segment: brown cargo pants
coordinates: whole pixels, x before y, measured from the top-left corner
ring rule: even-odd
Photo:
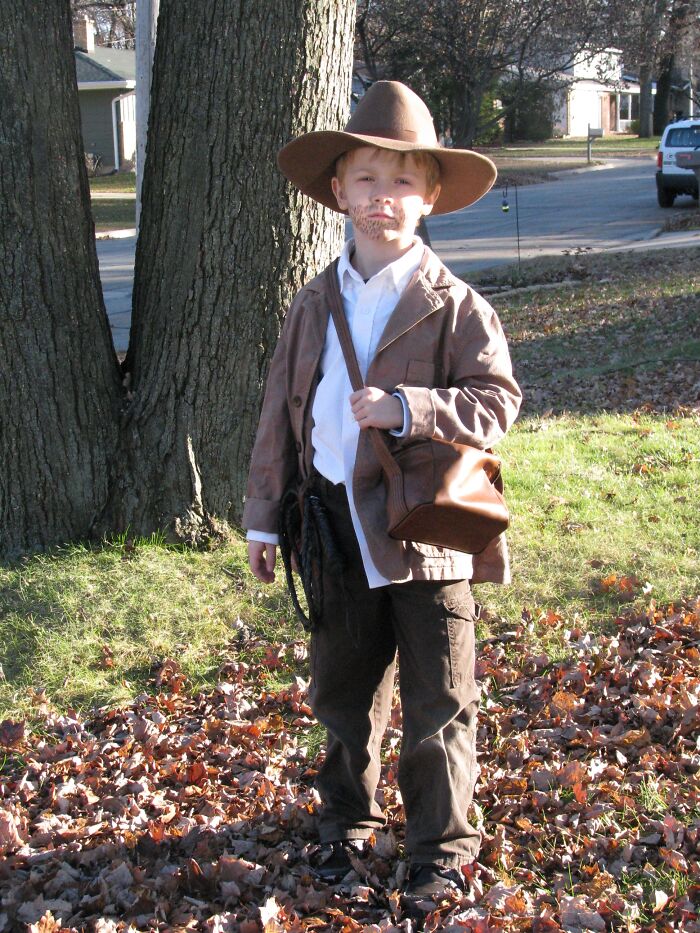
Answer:
[[[412,581],[369,590],[344,488],[320,479],[318,487],[346,565],[343,584],[336,575],[324,573],[323,621],[312,637],[310,703],[316,717],[327,728],[327,753],[316,782],[323,804],[318,823],[321,842],[365,838],[386,823],[375,796],[380,773],[380,747],[390,712],[397,650],[403,725],[398,780],[406,815],[406,847],[413,864],[436,862],[453,868],[474,860],[480,846],[480,833],[466,819],[479,769],[475,749],[476,720],[480,693],[474,677],[474,602],[467,581]]]

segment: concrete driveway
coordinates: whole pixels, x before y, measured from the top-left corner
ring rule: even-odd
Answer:
[[[565,250],[584,248],[602,250],[648,248],[666,219],[678,212],[697,211],[696,203],[690,198],[679,198],[672,209],[660,209],[656,201],[654,161],[650,158],[618,160],[601,169],[565,174],[556,181],[517,188],[521,258],[560,254]],[[454,272],[461,275],[498,264],[511,264],[517,261],[515,190],[508,191],[509,211],[505,214],[501,208],[503,191],[495,189],[470,208],[442,217],[429,218],[428,223],[433,248]],[[105,299],[117,351],[126,351],[128,344],[135,237],[98,240],[97,247]],[[653,241],[654,246],[700,244],[700,230],[665,235]]]

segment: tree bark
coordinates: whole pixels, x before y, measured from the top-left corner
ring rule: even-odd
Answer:
[[[653,121],[652,85],[651,68],[647,64],[640,66],[639,73],[640,97],[639,134],[640,138],[648,138],[652,135]]]
[[[275,154],[291,137],[310,130],[342,126],[349,104],[355,5],[347,0],[281,0],[272,4],[245,0],[214,0],[204,5],[161,0],[144,186],[142,223],[137,247],[131,341],[125,367],[130,374],[132,398],[126,414],[122,442],[124,472],[113,492],[107,525],[129,526],[137,534],[163,528],[179,539],[198,542],[240,518],[248,466],[267,370],[287,305],[299,287],[340,251],[343,229],[342,218],[301,196],[286,183],[276,168]]]
[[[107,498],[110,468],[117,440],[117,417],[121,391],[117,362],[100,289],[86,169],[79,127],[79,113],[68,0],[4,0],[0,28],[0,167],[0,531],[0,554],[5,556],[88,535]]]
[[[483,94],[481,87],[471,87],[465,86],[458,89],[454,99],[456,115],[453,131],[453,145],[457,148],[471,148],[474,144],[478,128],[481,105]]]
[[[675,55],[671,53],[663,56],[659,65],[653,111],[653,131],[655,135],[661,135],[667,124],[672,120],[671,103],[672,76],[675,65]]]

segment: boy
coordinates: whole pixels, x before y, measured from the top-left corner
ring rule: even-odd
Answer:
[[[310,281],[293,300],[272,363],[252,460],[243,523],[248,530],[250,567],[261,582],[274,580],[279,504],[286,487],[295,481],[311,482],[325,509],[344,567],[341,575],[324,565],[322,618],[312,635],[310,704],[328,732],[327,753],[316,782],[323,804],[318,826],[324,857],[316,872],[327,880],[339,880],[350,870],[352,850],[385,822],[374,796],[380,772],[380,745],[390,712],[396,652],[398,648],[403,730],[398,779],[406,814],[406,847],[411,859],[404,896],[410,906],[464,884],[460,868],[476,858],[481,837],[466,819],[477,774],[475,738],[479,691],[474,678],[474,605],[469,581],[508,582],[507,555],[501,538],[478,556],[392,539],[386,533],[386,508],[381,469],[366,428],[383,429],[394,448],[428,438],[447,439],[486,449],[502,437],[517,414],[520,402],[502,329],[490,305],[452,275],[414,233],[421,216],[455,210],[474,202],[491,188],[496,172],[491,160],[470,151],[441,149],[426,105],[402,83],[382,81],[369,89],[343,132],[310,133],[292,141],[279,153],[280,170],[304,193],[351,218],[354,233],[338,261],[336,275],[365,387],[353,393],[330,310],[325,276]]]

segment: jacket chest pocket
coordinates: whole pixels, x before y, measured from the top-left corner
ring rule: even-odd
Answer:
[[[409,361],[406,369],[405,384],[412,386],[424,386],[432,388],[436,386],[436,372],[437,368],[435,363],[421,360],[413,359]]]

